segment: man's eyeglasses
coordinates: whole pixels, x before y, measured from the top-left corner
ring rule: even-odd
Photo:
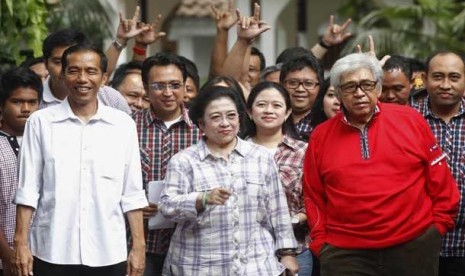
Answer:
[[[168,88],[168,89],[172,90],[176,90],[180,89],[183,85],[183,83],[179,82],[173,82],[167,83],[159,82],[155,82],[150,86],[156,91],[162,91]]]
[[[342,93],[347,95],[354,94],[355,94],[358,88],[359,88],[364,92],[370,92],[374,90],[376,86],[378,81],[374,81],[364,80],[359,83],[355,82],[350,82],[340,85],[339,86],[340,89]]]
[[[297,89],[301,84],[307,90],[312,90],[316,88],[319,84],[318,82],[315,82],[311,80],[307,80],[291,79],[287,79],[289,80],[285,80],[284,83],[285,84],[287,88],[293,89]]]

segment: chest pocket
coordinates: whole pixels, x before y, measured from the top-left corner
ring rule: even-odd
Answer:
[[[257,222],[261,223],[265,222],[268,218],[267,207],[267,201],[269,194],[266,188],[264,177],[257,175],[247,175],[246,178],[246,186],[245,190],[246,196],[244,211],[248,211],[249,210],[255,213],[255,217]]]

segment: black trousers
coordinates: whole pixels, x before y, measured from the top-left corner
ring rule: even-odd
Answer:
[[[126,262],[118,263],[118,264],[100,267],[91,267],[83,265],[60,265],[49,263],[34,257],[33,268],[33,272],[34,276],[104,276],[126,276]]]
[[[439,276],[464,276],[465,274],[465,257],[441,257],[439,260]]]
[[[322,249],[320,255],[320,268],[321,276],[360,276],[364,275],[369,276],[438,276],[439,255],[441,239],[440,234],[433,225],[419,237],[411,241],[392,247],[380,249],[345,249],[337,248],[327,244]]]

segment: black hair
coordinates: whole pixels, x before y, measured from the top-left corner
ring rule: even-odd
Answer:
[[[425,71],[427,75],[428,73],[428,72],[431,60],[435,57],[441,55],[453,54],[459,57],[461,60],[464,67],[465,69],[465,58],[463,54],[457,52],[445,50],[443,51],[437,51],[432,54],[427,58],[425,63],[426,65],[426,69]]]
[[[241,109],[245,111],[246,109],[246,100],[241,86],[236,80],[231,77],[227,76],[215,76],[209,80],[203,85],[199,91],[199,95],[205,91],[210,91],[212,87],[219,87],[218,84],[223,82],[231,89],[235,92],[240,100],[241,105],[242,105]],[[251,125],[251,121],[249,120],[248,116],[242,116],[241,119],[239,137],[244,138],[249,129]]]
[[[187,73],[186,68],[183,62],[178,55],[171,53],[166,52],[162,52],[148,58],[144,60],[142,67],[142,78],[144,85],[149,85],[148,81],[150,80],[148,76],[150,71],[152,67],[159,66],[163,66],[174,65],[180,70],[182,74],[183,82],[185,82],[187,78]]]
[[[45,63],[45,59],[42,55],[41,57],[33,58],[28,59],[24,61],[20,64],[20,67],[30,68],[32,66],[41,63]]]
[[[418,59],[414,58],[408,58],[409,63],[412,74],[414,72],[422,71],[420,72],[426,72],[426,64],[422,61]]]
[[[198,71],[198,69],[195,63],[188,59],[183,56],[179,56],[179,57],[184,64],[186,69],[187,77],[193,78],[192,79],[197,90],[199,90],[200,84],[200,79]]]
[[[19,88],[30,88],[37,91],[38,95],[39,103],[42,99],[43,87],[42,82],[39,76],[32,71],[28,68],[22,67],[18,67],[9,70],[4,73],[1,77],[0,84],[0,104],[3,106],[6,101],[10,98],[13,92],[14,91]]]
[[[68,28],[66,29],[62,29],[52,33],[46,37],[43,43],[43,55],[45,59],[50,58],[53,50],[58,47],[63,47],[70,46],[78,44],[90,43],[88,39],[85,34],[75,29]]]
[[[107,68],[108,61],[106,55],[98,48],[90,44],[78,44],[73,46],[72,46],[65,50],[63,54],[61,59],[62,67],[62,73],[64,74],[66,67],[67,69],[68,63],[68,58],[71,54],[79,52],[93,52],[100,56],[100,68],[102,72],[102,74],[106,72]]]
[[[271,82],[266,81],[258,84],[252,89],[247,100],[246,108],[250,113],[252,110],[254,101],[258,96],[262,92],[267,89],[274,89],[278,91],[284,99],[286,107],[286,112],[291,110],[291,102],[289,94],[285,88],[278,84]],[[283,124],[282,127],[282,133],[295,139],[300,139],[296,129],[291,116],[289,116]],[[253,137],[257,134],[257,130],[255,122],[251,119],[250,129],[249,127],[248,131],[245,136]]]
[[[235,90],[239,95],[245,107],[246,101],[242,88],[239,83],[233,78],[229,76],[225,76],[219,75],[221,76],[216,76],[210,79],[202,86],[200,90],[204,90],[211,86],[218,86],[218,84],[222,82],[226,83],[227,86]]]
[[[222,98],[228,98],[232,100],[235,105],[240,118],[240,122],[242,121],[241,119],[246,114],[244,106],[238,94],[234,89],[230,87],[216,86],[209,86],[201,89],[197,97],[193,101],[190,107],[189,112],[189,116],[193,122],[199,127],[199,122],[204,116],[206,107],[213,101]]]
[[[259,49],[255,47],[251,47],[251,51],[250,55],[253,56],[258,56],[260,61],[260,73],[266,66],[266,62],[265,58],[263,54]]]
[[[314,55],[307,52],[307,54],[288,60],[282,65],[280,75],[280,83],[284,86],[284,81],[289,73],[296,71],[301,70],[307,67],[314,71],[317,77],[317,81],[321,84],[324,80],[324,75],[322,67],[317,59]]]
[[[288,62],[287,61],[289,60],[301,57],[305,55],[310,53],[308,50],[303,47],[291,47],[282,51],[278,56],[276,60],[275,64]]]
[[[313,105],[310,113],[311,119],[311,125],[313,129],[318,125],[322,123],[328,119],[324,111],[324,98],[330,86],[330,78],[326,78],[322,84],[320,85],[320,89],[315,100],[314,105]]]
[[[135,71],[140,70],[141,72],[142,68],[142,62],[140,61],[133,61],[123,64],[121,64],[115,71],[112,79],[109,83],[109,87],[110,86],[114,88],[117,89],[128,75],[136,73]]]
[[[401,56],[397,55],[391,55],[391,56],[385,63],[382,68],[384,70],[382,71],[400,70],[407,78],[410,81],[412,77],[412,73],[409,61],[406,57]]]

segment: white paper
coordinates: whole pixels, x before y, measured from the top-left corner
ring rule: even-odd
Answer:
[[[160,211],[158,211],[155,216],[151,217],[148,222],[148,228],[151,230],[157,229],[174,228],[175,224],[175,223],[167,219],[162,215]],[[162,180],[160,181],[150,181],[148,184],[148,201],[152,203],[158,204],[160,200],[162,189],[163,191],[163,182]]]

